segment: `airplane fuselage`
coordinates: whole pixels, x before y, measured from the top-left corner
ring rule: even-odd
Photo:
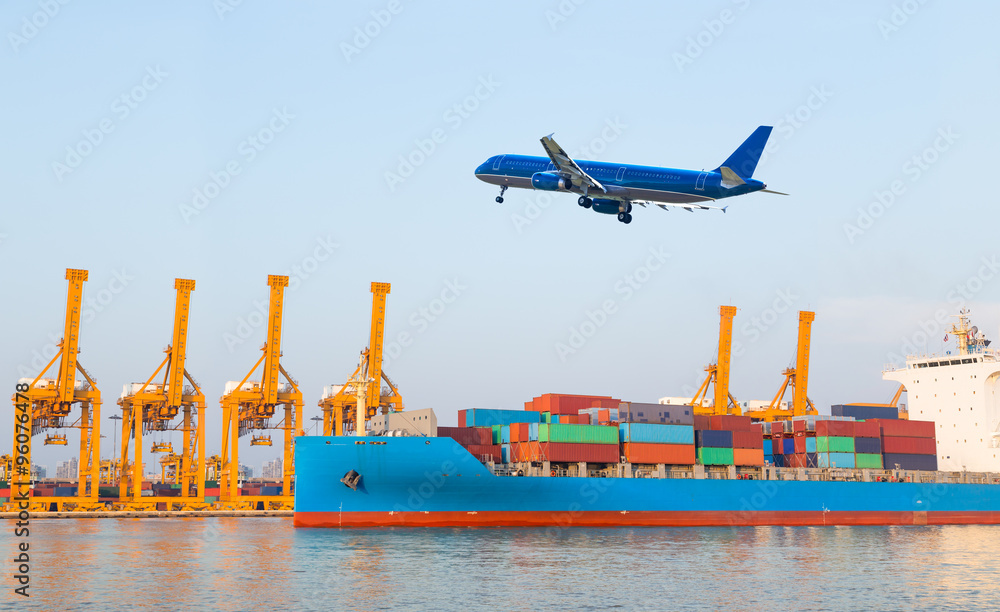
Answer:
[[[647,201],[680,204],[694,204],[745,194],[764,189],[766,184],[750,178],[744,184],[725,186],[722,174],[714,171],[698,171],[580,160],[576,160],[581,169],[602,184],[608,190],[604,192],[590,186],[586,194],[579,184],[571,184],[564,188],[547,190],[577,193],[595,198],[629,201]],[[535,189],[531,178],[537,173],[560,173],[548,157],[517,155],[498,155],[490,158],[476,169],[475,174],[480,180],[495,185],[528,189]]]

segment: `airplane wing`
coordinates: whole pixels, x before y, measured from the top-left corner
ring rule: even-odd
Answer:
[[[689,212],[694,212],[695,209],[706,210],[720,210],[725,213],[729,205],[721,207],[709,206],[701,204],[691,203],[686,204],[676,203],[667,203],[643,201],[637,201],[633,200],[632,203],[637,204],[643,207],[652,206],[656,206],[663,210],[669,210],[669,207],[686,209]]]
[[[551,134],[541,139],[542,145],[552,162],[560,172],[569,175],[574,184],[585,185],[601,190],[603,192],[607,191],[603,185],[583,171],[553,139]]]

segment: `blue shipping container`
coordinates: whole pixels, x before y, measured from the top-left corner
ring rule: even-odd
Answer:
[[[839,452],[835,453],[817,453],[818,467],[855,468],[855,458],[854,453],[844,453]]]
[[[733,448],[733,437],[731,431],[711,430],[700,430],[695,432],[695,443],[698,447],[721,448]]]
[[[500,435],[500,444],[510,444],[511,440],[510,439],[510,425],[501,426]]]
[[[774,456],[770,454],[766,454],[765,453],[764,458],[765,463],[769,463],[773,465],[774,463]]]
[[[773,455],[773,465],[776,467],[785,467],[785,459],[784,455]]]
[[[881,454],[881,443],[879,438],[855,438],[855,453],[874,454]]]
[[[813,468],[819,467],[818,462],[818,457],[817,453],[813,452],[811,453],[807,452],[806,457],[806,467]]]
[[[689,445],[694,444],[694,431],[692,426],[642,423],[619,423],[619,442],[670,444],[680,444]]]
[[[811,453],[815,454],[817,452],[816,441],[816,437],[806,437],[806,453]]]
[[[885,469],[896,469],[897,463],[900,469],[933,471],[937,470],[937,460],[936,455],[902,454],[887,454],[883,454],[883,465]]]
[[[537,423],[541,421],[541,413],[537,411],[490,409],[484,409],[477,408],[460,411],[465,413],[465,427],[489,427],[495,425],[508,425],[512,423]]]
[[[505,444],[501,446],[501,451],[502,463],[510,463],[511,452],[511,448],[510,444]]]
[[[538,441],[538,423],[529,423],[529,434],[528,441]]]
[[[765,460],[768,456],[773,454],[773,441],[770,439],[763,439],[763,451],[765,455]]]
[[[857,420],[880,419],[899,419],[897,407],[887,406],[861,405],[833,405],[830,413],[834,416],[844,416],[853,417]]]
[[[782,438],[782,451],[784,455],[790,455],[795,454],[794,442],[794,438]]]

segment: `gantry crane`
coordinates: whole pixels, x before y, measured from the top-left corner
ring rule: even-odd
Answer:
[[[391,288],[391,283],[371,282],[371,291],[373,295],[371,324],[368,348],[361,352],[361,362],[346,384],[322,398],[319,404],[323,412],[323,430],[325,436],[345,434],[345,424],[348,429],[364,432],[367,420],[379,413],[398,412],[403,409],[402,399],[396,386],[382,369],[386,300]],[[356,385],[365,380],[363,409],[359,410],[358,402],[359,390]],[[381,387],[384,380],[386,388]]]
[[[818,414],[817,410],[807,395],[811,344],[811,325],[815,318],[815,313],[808,311],[800,311],[796,357],[796,364],[794,368],[786,368],[783,373],[785,377],[784,382],[767,409],[748,412],[748,415],[757,420],[768,421],[788,420],[793,417]],[[785,394],[790,385],[793,390],[793,396],[791,410],[780,408]]]
[[[208,507],[204,504],[205,398],[198,385],[185,368],[191,293],[195,290],[195,280],[176,278],[174,287],[176,291],[172,340],[165,350],[166,357],[146,382],[126,385],[118,404],[122,410],[122,461],[119,493],[120,507],[124,509],[155,509],[158,502],[170,503],[169,508],[178,510],[201,509]],[[143,467],[143,438],[147,433],[179,431],[183,434],[177,482],[181,487],[179,497],[142,497]],[[151,452],[173,452],[173,446],[154,441]],[[165,374],[161,382],[153,383],[162,370]],[[182,417],[178,422],[173,423],[178,416]],[[185,379],[190,386],[185,387]]]
[[[98,502],[100,461],[100,418],[101,394],[94,381],[78,361],[80,320],[84,282],[88,280],[88,270],[66,269],[68,287],[64,334],[58,346],[58,352],[34,379],[20,379],[14,398],[14,441],[12,490],[15,495],[27,490],[30,477],[32,445],[32,437],[51,429],[75,428],[80,430],[78,490],[76,497],[51,497],[33,496],[30,509],[36,511],[55,510],[97,510],[105,507]],[[57,359],[60,363],[57,379],[43,378]],[[76,421],[68,422],[75,403],[80,409],[80,416]],[[85,380],[76,381],[77,371]]]
[[[695,415],[741,415],[742,411],[738,403],[729,390],[729,386],[732,340],[732,322],[737,310],[734,306],[719,306],[720,326],[717,362],[705,367],[707,375],[691,402],[692,408]],[[714,382],[714,404],[707,407],[703,405],[708,393],[708,386]]]
[[[269,275],[270,294],[267,339],[262,349],[262,355],[247,375],[240,381],[227,383],[225,394],[219,399],[223,412],[223,424],[220,505],[228,509],[254,509],[259,501],[269,505],[264,509],[292,509],[294,502],[291,479],[294,473],[294,435],[305,435],[301,430],[303,401],[297,384],[280,364],[284,288],[288,285],[288,276]],[[273,429],[284,430],[283,483],[281,496],[240,496],[238,487],[239,475],[238,439],[250,433],[255,441],[270,441],[269,436],[255,435],[260,431]],[[280,423],[272,426],[270,421],[279,406],[283,408],[284,418]],[[249,380],[262,362],[263,369],[260,381]],[[287,383],[279,382],[282,375]]]

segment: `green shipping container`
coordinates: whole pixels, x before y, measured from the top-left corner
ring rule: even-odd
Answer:
[[[219,486],[219,481],[215,480],[206,480],[205,483],[205,487],[208,488],[218,488]]]
[[[816,438],[817,450],[818,453],[840,452],[848,452],[853,453],[855,450],[854,437],[829,437],[823,436]]]
[[[206,503],[213,503],[218,501],[218,496],[207,496],[204,498]]]
[[[856,455],[856,468],[865,468],[880,469],[883,467],[882,462],[882,455],[878,454],[868,454],[860,453]]]
[[[601,426],[574,424],[543,424],[538,425],[538,442],[601,444],[611,444],[618,445],[618,426]]]
[[[98,495],[101,497],[115,497],[119,496],[119,487],[100,486]]]
[[[501,431],[502,425],[491,425],[492,433],[492,444],[501,444]]]
[[[734,453],[732,448],[722,448],[702,447],[697,449],[697,463],[704,465],[734,465]]]
[[[541,414],[541,418],[543,423],[549,424],[552,422],[551,419],[551,412],[542,412]]]

